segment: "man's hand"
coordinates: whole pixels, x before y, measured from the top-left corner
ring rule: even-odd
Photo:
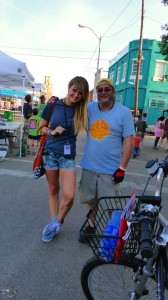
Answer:
[[[117,184],[123,181],[124,180],[125,172],[125,171],[119,168],[118,168],[113,175],[113,183],[116,184]]]

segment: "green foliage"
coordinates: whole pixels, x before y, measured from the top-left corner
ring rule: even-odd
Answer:
[[[168,60],[168,33],[166,33],[162,35],[161,38],[161,42],[158,43],[158,45],[160,49],[161,54],[165,56],[164,58],[167,62]],[[162,28],[162,30],[168,31],[168,24],[166,24],[160,28]],[[162,0],[161,3],[163,3],[165,6],[168,5],[168,0]]]
[[[168,5],[168,0],[162,0],[161,3],[163,3],[165,6]]]

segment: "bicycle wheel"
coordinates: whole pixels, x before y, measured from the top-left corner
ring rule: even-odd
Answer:
[[[168,243],[164,249],[163,247],[163,257],[162,255],[163,259],[163,263],[165,275],[165,282],[164,284],[166,289],[168,289]]]
[[[163,257],[160,254],[157,260],[157,269],[156,267],[157,275],[157,287],[158,285],[157,292],[158,298],[156,299],[162,300],[166,299],[166,300],[168,299],[165,294],[165,288],[166,276]]]
[[[84,293],[88,300],[100,300],[104,299],[109,300],[125,300],[136,299],[135,297],[131,299],[132,292],[134,292],[134,283],[133,279],[138,268],[140,264],[144,264],[144,262],[137,258],[132,258],[131,260],[127,261],[121,258],[119,264],[115,264],[112,262],[108,263],[98,260],[95,256],[87,262],[83,268],[81,275],[81,283]],[[149,277],[147,282],[144,295],[140,298],[143,299],[152,300],[157,299],[157,285],[153,277]],[[167,298],[164,299],[168,299],[168,293]]]

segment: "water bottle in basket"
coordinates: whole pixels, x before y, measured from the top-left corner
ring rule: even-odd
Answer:
[[[98,255],[101,260],[107,261],[107,262],[112,260],[113,258],[117,243],[117,238],[104,237],[100,242],[100,246],[98,250]],[[117,237],[119,235],[119,231],[121,219],[122,211],[116,210],[117,211],[113,211],[112,215],[111,215],[109,220],[107,224],[103,233],[104,236],[113,236]]]

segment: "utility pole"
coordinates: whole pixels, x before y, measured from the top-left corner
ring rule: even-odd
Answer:
[[[141,20],[140,37],[140,43],[138,56],[137,63],[137,70],[135,84],[135,101],[134,112],[134,116],[135,118],[135,114],[136,116],[138,111],[138,106],[139,84],[140,69],[142,60],[142,53],[143,33],[144,14],[144,0],[142,0],[142,5],[141,16]]]

